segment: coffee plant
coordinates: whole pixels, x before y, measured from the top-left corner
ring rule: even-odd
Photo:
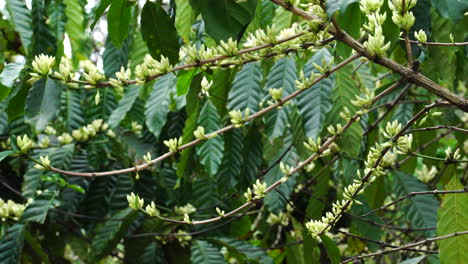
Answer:
[[[71,0],[7,0],[0,3],[0,263],[407,263],[468,263],[468,176],[467,159],[468,1],[459,0],[158,0],[154,1],[106,0],[95,1]]]

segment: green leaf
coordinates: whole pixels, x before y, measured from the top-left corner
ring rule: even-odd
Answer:
[[[47,12],[49,16],[49,20],[48,23],[51,27],[51,31],[55,37],[57,42],[56,44],[57,46],[56,63],[59,62],[64,53],[64,45],[63,45],[65,33],[66,21],[67,19],[65,13],[66,5],[61,1],[54,1],[49,4],[47,8]]]
[[[251,126],[248,131],[244,138],[244,144],[242,153],[243,161],[241,169],[241,176],[238,181],[242,183],[242,186],[247,186],[251,184],[255,180],[260,167],[262,163],[262,146],[261,135],[257,126]]]
[[[223,157],[224,145],[223,136],[219,135],[215,137],[205,141],[197,147],[197,153],[200,158],[200,162],[202,163],[209,174],[213,176],[217,173]],[[210,100],[207,100],[205,104],[201,110],[200,115],[198,119],[198,124],[204,128],[206,134],[210,133],[222,128],[219,115],[218,114],[216,108]]]
[[[293,13],[281,7],[276,7],[274,14],[273,23],[274,25],[277,30],[281,30],[290,27],[293,17]]]
[[[335,85],[332,90],[332,108],[328,113],[327,117],[328,121],[326,125],[333,124],[335,127],[337,123],[345,124],[345,121],[340,116],[339,114],[346,106],[350,111],[353,114],[359,109],[350,103],[355,99],[355,95],[360,95],[359,89],[354,81],[352,72],[353,66],[349,64],[336,73],[336,80]],[[356,157],[359,154],[362,136],[362,129],[359,123],[354,122],[347,130],[338,141],[338,145],[342,148],[345,153],[352,157]]]
[[[94,19],[94,20],[90,27],[91,29],[92,31],[93,29],[98,21],[99,21],[99,19],[107,8],[112,2],[112,0],[100,0],[99,3],[99,4],[95,10]]]
[[[167,119],[167,113],[169,112],[170,94],[171,89],[175,84],[176,79],[173,74],[169,74],[159,78],[154,84],[152,93],[147,101],[145,114],[146,118],[146,124],[148,128],[153,134],[157,139]]]
[[[43,193],[36,197],[32,203],[27,206],[22,216],[21,221],[22,223],[35,222],[42,224],[44,223],[48,212],[52,206],[54,201],[55,196],[51,193]]]
[[[193,78],[198,74],[198,70],[196,69],[192,69],[194,70],[186,71],[181,71],[178,73],[177,84],[177,96],[179,96],[187,94],[188,91]]]
[[[83,42],[85,38],[85,34],[83,10],[79,0],[64,0],[66,7],[65,13],[67,18],[67,21],[65,29],[67,34],[69,38],[73,53],[73,60],[80,59],[88,59],[85,54],[82,54],[83,47]]]
[[[426,256],[418,256],[420,257],[410,258],[412,259],[407,259],[401,262],[400,264],[414,264],[423,263],[422,261],[426,259],[428,257]]]
[[[107,15],[108,25],[108,30],[110,38],[112,43],[115,47],[120,48],[123,42],[127,38],[129,31],[129,27],[131,15],[131,7],[128,5],[126,0],[113,0],[111,4]]]
[[[464,15],[468,10],[468,2],[463,0],[431,0],[432,6],[436,8],[439,13],[445,18],[447,18],[453,21],[457,21],[463,19]]]
[[[193,7],[202,13],[203,20],[204,20],[207,33],[216,40],[227,40],[228,38],[239,39],[243,31],[253,18],[255,14],[256,4],[257,6],[257,0],[250,0],[239,2],[232,0],[191,0],[190,2]]]
[[[7,64],[3,70],[0,75],[0,102],[4,100],[9,94],[14,84],[15,80],[19,78],[21,72],[24,67],[25,63],[23,62],[12,62]]]
[[[327,14],[330,19],[336,11],[340,11],[342,15],[343,14],[344,14],[350,4],[357,2],[359,2],[359,0],[331,0],[327,1]]]
[[[129,53],[128,46],[130,41],[128,38],[125,40],[120,48],[116,48],[113,44],[108,37],[106,42],[105,49],[103,56],[104,71],[106,76],[110,77],[115,78],[115,73],[120,71],[122,67],[126,68],[128,63],[128,51]]]
[[[0,152],[0,162],[6,158],[16,153],[15,151],[11,150],[8,150]]]
[[[217,177],[218,187],[222,192],[229,190],[235,186],[238,182],[238,178],[241,171],[242,159],[242,152],[244,144],[241,130],[237,129],[226,132],[224,135],[225,143],[223,158]]]
[[[438,211],[437,234],[439,236],[447,235],[453,233],[468,230],[468,195],[463,193],[461,194],[448,194],[444,195],[441,206]],[[468,252],[466,249],[466,245],[468,245],[468,236],[465,235],[455,237],[438,241],[439,249],[439,253],[441,264],[450,263],[465,263],[468,259]],[[463,189],[464,187],[460,182],[456,174],[455,173],[445,189],[452,190]]]
[[[332,106],[331,101],[330,94],[335,84],[333,75],[328,78],[322,80],[309,89],[303,92],[298,98],[298,109],[303,118],[303,123],[306,137],[317,138],[324,127],[327,113],[329,112]],[[304,68],[304,75],[309,77],[312,72],[317,73],[319,72],[314,68],[313,63],[321,65],[323,61],[328,61],[332,59],[330,52],[326,49],[321,49],[308,61]]]
[[[191,251],[191,263],[198,263],[211,264],[226,263],[226,262],[223,256],[220,251],[220,250],[210,243],[206,241],[200,240],[195,240],[192,242]]]
[[[8,10],[11,16],[11,19],[14,25],[15,29],[19,34],[25,51],[27,52],[32,41],[32,21],[30,13],[25,3],[25,1],[21,0],[7,0],[6,2]]]
[[[341,256],[340,251],[335,242],[327,236],[322,234],[321,239],[326,250],[326,253],[328,258],[331,262],[333,264],[337,264],[341,262]]]
[[[439,206],[438,201],[431,195],[419,195],[405,201],[409,205],[405,208],[405,216],[411,223],[414,228],[422,228],[435,227],[437,223],[437,209]],[[403,196],[411,192],[429,191],[428,187],[413,176],[400,172],[394,172],[395,177],[394,192],[396,196]],[[427,237],[431,237],[435,234],[434,230],[425,231]]]
[[[80,127],[84,124],[83,111],[81,107],[80,96],[79,92],[71,89],[67,89],[62,95],[62,108],[61,110],[64,116],[65,124],[66,122],[67,131],[71,131]]]
[[[129,68],[131,69],[135,69],[135,67],[139,64],[143,63],[145,55],[148,54],[148,50],[146,45],[139,31],[132,40],[129,55]]]
[[[142,86],[136,85],[131,85],[126,88],[127,89],[123,97],[119,102],[118,107],[114,110],[109,118],[108,122],[109,126],[113,128],[117,127],[120,123],[125,117],[128,112],[132,107],[135,101],[139,94],[140,90]]]
[[[362,22],[361,21],[361,11],[359,7],[359,3],[353,3],[346,7],[344,13],[343,11],[337,14],[336,19],[341,28],[353,37],[355,38],[359,38],[360,30]],[[345,59],[345,58],[349,57],[352,51],[352,48],[342,42],[338,42],[336,48],[336,55],[341,57],[341,59]],[[331,0],[326,3],[330,4]],[[343,3],[347,1],[339,1]]]
[[[15,264],[19,263],[23,246],[25,225],[17,223],[8,228],[3,236],[0,241],[0,260],[2,260],[2,264]]]
[[[154,2],[147,1],[143,8],[141,16],[141,33],[143,38],[146,43],[152,57],[157,60],[162,56],[168,57],[172,64],[177,64],[179,57],[179,39],[175,28],[170,18],[161,5],[160,2],[152,3]]]
[[[261,98],[262,90],[261,86],[262,74],[260,66],[258,63],[254,62],[255,63],[249,63],[243,66],[242,70],[237,73],[233,82],[233,85],[229,93],[228,98],[228,108],[234,110],[239,109],[243,110],[248,108],[250,109],[250,113],[254,113],[258,111]]]
[[[137,212],[130,208],[119,211],[111,216],[114,218],[125,218],[125,220],[109,220],[105,222],[100,226],[96,229],[96,234],[93,239],[91,245],[91,250],[89,260],[90,262],[94,263],[111,253],[111,252],[117,245],[126,233],[128,229],[132,223],[134,218],[137,216]]]
[[[56,38],[51,32],[46,22],[46,16],[45,7],[46,5],[45,0],[36,0],[32,2],[32,12],[31,10],[32,18],[32,22],[33,36],[31,45],[30,49],[33,56],[41,54],[46,54],[54,56],[56,55],[56,45],[57,43]]]
[[[192,8],[189,3],[191,1],[183,0],[175,0],[176,5],[175,28],[176,26],[178,32],[185,42],[188,43],[190,34],[191,33],[192,25],[195,21],[196,17],[195,11]]]
[[[26,100],[25,109],[25,121],[31,125],[34,130],[39,132],[44,130],[49,123],[56,117],[60,108],[60,95],[62,87],[62,83],[53,79],[47,77],[36,81],[29,92]]]
[[[235,239],[228,237],[222,237],[220,238],[208,239],[212,242],[227,247],[230,251],[234,251],[239,254],[243,255],[246,259],[246,263],[250,263],[252,262],[257,263],[268,264],[272,264],[274,263],[270,256],[268,256],[264,250],[245,241]]]

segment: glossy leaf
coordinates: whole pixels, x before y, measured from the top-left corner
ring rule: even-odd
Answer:
[[[23,245],[23,241],[25,225],[17,223],[13,225],[8,228],[5,234],[0,241],[0,258],[2,261],[2,263],[9,264],[15,264],[19,263],[21,256]]]
[[[147,1],[143,8],[141,16],[141,33],[151,55],[154,59],[159,60],[161,55],[167,57],[173,65],[178,62],[179,54],[179,42],[177,32],[170,18],[160,4]]]
[[[117,127],[124,118],[133,105],[139,93],[142,86],[136,85],[132,85],[128,87],[127,86],[127,90],[124,95],[121,101],[119,101],[118,107],[114,110],[109,118],[108,122],[109,126],[113,128]]]
[[[8,10],[10,14],[16,30],[19,34],[24,47],[27,52],[32,40],[32,21],[30,13],[24,1],[20,0],[7,0],[6,2]]]
[[[112,43],[116,48],[120,48],[123,42],[127,38],[129,31],[129,27],[131,15],[131,7],[128,5],[126,0],[113,0],[110,6],[107,17],[108,23],[108,30],[110,38]]]
[[[233,85],[229,93],[228,98],[228,108],[233,110],[238,109],[244,110],[249,107],[251,114],[258,111],[261,97],[262,90],[261,85],[262,74],[258,63],[249,63],[244,66],[241,71],[238,72],[233,82]]]
[[[170,102],[170,91],[171,87],[175,85],[175,76],[170,74],[164,76],[160,78],[155,82],[153,86],[153,90],[150,96],[147,101],[145,113],[146,117],[146,124],[148,128],[153,134],[153,135],[158,138],[165,123],[167,118],[167,114],[169,111],[168,107]]]
[[[43,131],[46,127],[57,115],[60,108],[60,96],[62,85],[60,82],[49,78],[43,78],[33,84],[26,100],[25,110],[26,122],[30,124],[35,131]]]
[[[220,251],[220,250],[208,242],[203,240],[195,240],[192,242],[191,251],[191,262],[194,263],[202,263],[211,264],[226,263],[223,256]]]

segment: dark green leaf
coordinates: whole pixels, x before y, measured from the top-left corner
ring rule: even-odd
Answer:
[[[153,134],[155,137],[159,137],[159,133],[160,134],[163,127],[166,122],[167,116],[168,111],[169,113],[170,93],[171,88],[175,85],[176,78],[173,74],[169,74],[160,78],[154,83],[153,90],[146,104],[146,109],[145,113],[146,119],[146,124],[148,128]]]
[[[55,196],[51,193],[44,193],[34,198],[33,202],[27,206],[22,216],[21,221],[25,224],[29,222],[37,222],[43,224],[47,216],[48,211],[49,211],[53,204]]]
[[[127,37],[129,32],[129,27],[131,15],[131,7],[128,5],[126,0],[113,0],[110,6],[109,11],[107,16],[108,24],[108,30],[111,41],[116,48],[120,48],[122,44]]]
[[[90,27],[92,31],[96,24],[97,23],[104,12],[110,4],[111,4],[112,0],[100,0],[99,3],[99,4],[95,10],[94,19],[94,20]]]
[[[190,2],[193,7],[202,13],[203,19],[205,23],[206,30],[210,36],[217,40],[227,40],[228,38],[239,39],[242,32],[254,17],[257,3],[257,0],[250,0],[239,2],[232,0],[191,0]]]
[[[3,70],[0,75],[0,102],[8,96],[14,84],[15,80],[19,78],[21,72],[24,67],[24,62],[11,62],[13,63],[8,63]]]
[[[224,145],[223,136],[219,135],[215,137],[205,141],[201,145],[197,146],[197,153],[200,158],[200,162],[202,163],[209,174],[213,176],[217,173],[223,157]],[[205,104],[201,110],[200,115],[198,119],[198,124],[204,128],[206,134],[210,133],[222,128],[219,116],[215,107],[211,101],[207,100]]]
[[[436,226],[437,222],[437,209],[439,206],[438,202],[432,195],[419,195],[407,200],[408,206],[406,207],[404,216],[411,222],[413,227],[418,228],[431,228]],[[428,187],[413,176],[400,172],[395,172],[395,180],[394,191],[397,196],[402,196],[411,192],[428,191]],[[431,237],[435,234],[434,230],[425,231],[427,237]]]
[[[0,259],[3,264],[16,264],[20,262],[21,255],[23,246],[24,235],[25,225],[17,223],[8,228],[5,234],[0,241]]]
[[[468,195],[461,193],[463,194],[448,194],[444,195],[440,209],[438,210],[437,233],[438,236],[448,235],[449,234],[468,230]],[[466,249],[466,245],[468,245],[468,235],[464,235],[438,241],[439,249],[439,254],[441,263],[462,263],[468,260],[468,252]],[[451,180],[447,186],[447,190],[454,190],[463,189],[463,186],[458,179],[457,174],[454,174]]]
[[[431,0],[432,6],[436,8],[439,13],[445,18],[447,18],[453,21],[457,21],[463,19],[464,15],[468,10],[468,2],[463,0]]]
[[[143,8],[141,18],[141,30],[142,36],[147,45],[149,51],[152,57],[157,60],[163,55],[168,58],[172,64],[176,64],[178,62],[179,50],[179,39],[175,28],[170,18],[160,4],[160,2],[152,3],[154,2],[147,1]]]
[[[111,216],[114,218],[122,218],[118,220],[109,220],[105,222],[96,230],[96,234],[93,239],[91,245],[91,251],[89,261],[94,263],[104,257],[112,251],[127,232],[130,225],[133,221],[137,214],[133,209],[129,208],[120,211]]]
[[[327,1],[327,14],[329,18],[331,18],[335,12],[339,10],[342,13],[340,14],[344,14],[350,4],[360,1],[358,0],[331,0]]]
[[[126,68],[128,63],[128,55],[129,51],[128,48],[130,40],[128,38],[125,40],[120,48],[116,48],[113,44],[108,37],[106,42],[105,49],[103,56],[104,70],[106,76],[110,77],[115,78],[115,73],[120,71],[121,67]]]
[[[15,151],[11,150],[8,150],[0,152],[0,162],[9,156],[10,156],[16,153]]]
[[[141,88],[143,86],[135,85],[131,85],[126,88],[127,89],[122,99],[119,103],[118,107],[114,110],[109,118],[108,122],[110,127],[114,128],[118,126],[120,123],[125,117],[128,111],[132,108],[133,104],[138,96]]]
[[[34,130],[39,132],[44,130],[49,123],[56,117],[60,108],[60,95],[62,87],[62,83],[53,79],[48,78],[44,78],[35,82],[28,94],[25,107],[25,121],[31,125]]]
[[[23,46],[27,52],[32,40],[32,21],[30,13],[24,1],[20,0],[7,0],[6,2],[8,10],[11,16],[12,21],[15,27],[15,30],[19,33]]]
[[[326,250],[327,256],[329,260],[330,260],[332,264],[337,264],[341,262],[341,256],[340,251],[335,242],[327,236],[322,234],[321,239]]]
[[[250,108],[250,113],[254,113],[258,111],[262,92],[261,83],[262,78],[262,74],[259,63],[250,63],[243,66],[242,70],[237,73],[228,97],[228,108],[233,110],[238,109],[245,110],[243,109]]]
[[[215,264],[222,263],[222,264],[226,263],[223,256],[218,248],[217,248],[208,242],[207,241],[199,240],[195,240],[192,242],[191,251],[191,262],[194,263]]]
[[[54,56],[56,55],[57,42],[56,38],[52,33],[49,28],[46,22],[46,18],[45,5],[46,5],[45,0],[37,0],[32,2],[32,24],[33,34],[32,43],[30,49],[32,55],[46,54]]]

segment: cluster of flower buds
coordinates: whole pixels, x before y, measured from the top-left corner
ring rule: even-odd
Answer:
[[[310,20],[309,19],[308,24],[309,28],[314,31],[318,31],[320,27],[321,24],[325,23],[328,19],[328,17],[326,11],[322,8],[321,3],[321,1],[317,0],[312,0],[314,1],[309,1],[309,3],[301,4],[301,6],[314,18]]]
[[[209,90],[213,84],[213,81],[208,81],[205,76],[204,76],[201,82],[201,94],[206,96],[209,97]]]
[[[60,63],[59,67],[59,71],[55,71],[52,75],[54,77],[62,81],[67,84],[70,88],[78,88],[78,84],[71,81],[76,78],[76,74],[73,70],[73,68],[71,60],[66,57],[62,57]]]
[[[245,118],[247,118],[248,117],[250,113],[250,109],[248,108],[246,108],[244,112],[244,116],[241,111],[242,110],[233,110],[229,112],[230,120],[231,118],[231,123],[234,124],[235,127],[238,128],[243,126],[245,122]]]
[[[203,140],[207,140],[217,136],[217,134],[213,134],[207,135],[206,136],[204,127],[200,126],[199,125],[195,131],[194,130],[194,135],[196,139]]]
[[[320,150],[321,146],[321,139],[319,136],[314,142],[314,139],[309,137],[307,141],[303,142],[305,148],[313,152],[318,152]]]
[[[446,156],[446,160],[450,161],[453,160],[457,160],[461,158],[460,152],[460,148],[457,148],[453,153],[451,147],[448,147],[445,151]]]
[[[265,182],[261,183],[260,180],[257,179],[252,189],[249,186],[244,194],[244,196],[248,202],[254,200],[260,199],[264,197],[265,197],[266,193],[265,193],[267,186]]]
[[[137,122],[136,121],[132,121],[131,126],[131,131],[138,135],[139,134],[140,134],[143,128],[144,127]]]
[[[416,5],[417,1],[418,0],[393,0],[389,1],[389,6],[392,11],[393,15],[392,16],[392,20],[397,26],[401,27],[404,31],[409,31],[412,26],[414,25],[415,19],[413,13],[409,11],[412,8]]]
[[[51,163],[48,156],[40,156],[40,163],[34,165],[34,168],[42,170],[49,170],[51,167]]]
[[[185,204],[187,205],[181,206],[175,206],[174,209],[175,213],[181,215],[189,215],[197,211],[196,207],[189,203]]]
[[[371,54],[372,55],[378,57],[383,57],[385,56],[386,52],[390,46],[390,42],[385,43],[385,38],[382,33],[382,26],[381,28],[380,26],[375,28],[374,34],[369,35],[368,40],[363,44]]]
[[[191,243],[189,243],[192,238],[192,236],[188,235],[184,235],[187,234],[186,232],[182,230],[178,230],[177,235],[178,236],[176,236],[179,243],[182,247],[185,247],[189,245]]]
[[[373,99],[375,96],[375,95],[374,91],[370,91],[370,90],[366,88],[364,91],[364,95],[361,97],[357,95],[355,96],[356,100],[351,101],[352,104],[360,108],[364,108],[365,109],[369,107],[373,103]]]
[[[92,137],[96,136],[99,132],[103,132],[107,130],[110,126],[106,123],[104,123],[102,119],[97,119],[93,121],[92,122],[92,123],[85,126],[83,126],[78,129],[73,130],[71,135],[74,140],[81,142],[87,141],[90,137]],[[72,142],[70,139],[70,135],[67,133],[63,133],[58,139],[60,143],[64,144],[68,144]],[[112,137],[113,132],[109,135],[109,130],[107,135]]]
[[[170,63],[169,59],[167,57],[161,56],[160,60],[156,60],[152,58],[148,53],[144,59],[143,63],[136,66],[135,69],[136,83],[140,85],[144,84],[150,76],[155,75],[165,74],[171,71],[173,67]],[[123,74],[122,78],[126,77]]]
[[[143,158],[144,159],[146,163],[151,164],[152,164],[152,156],[150,152],[146,152],[148,153],[144,155]]]
[[[414,35],[416,39],[417,40],[423,44],[427,42],[427,36],[424,30],[420,29],[422,30],[416,31],[415,30]]]
[[[296,80],[295,81],[295,85],[297,90],[303,90],[308,88],[312,85],[313,85],[315,81],[315,80],[321,75],[312,71],[309,77],[305,77],[305,75],[303,71],[302,70],[299,74],[299,78]]]
[[[336,129],[333,125],[329,125],[327,128],[327,131],[332,135],[341,135],[343,132],[343,127],[339,122],[337,125],[336,123]]]
[[[31,77],[28,81],[28,83],[32,84],[38,80],[42,78],[52,74],[52,67],[54,66],[55,62],[55,58],[52,56],[45,55],[43,54],[39,54],[41,55],[36,55],[32,63],[32,68],[33,72],[29,74]]]
[[[224,217],[225,215],[225,211],[220,209],[217,207],[216,206],[216,211],[220,217]]]
[[[109,83],[114,87],[119,88],[123,88],[123,86],[127,85],[130,80],[131,75],[131,71],[130,69],[124,70],[126,69],[122,66],[120,70],[120,71],[115,73],[116,77],[116,79],[112,78],[109,79]]]
[[[415,171],[415,175],[416,175],[418,179],[425,183],[429,183],[435,177],[437,173],[437,170],[435,166],[432,166],[430,170],[428,168],[426,165],[427,164],[423,164],[422,168]]]
[[[151,203],[146,206],[145,211],[146,214],[153,217],[158,217],[160,216],[160,212],[159,211],[156,207],[155,203],[152,201]]]
[[[175,138],[167,140],[166,140],[162,143],[168,147],[170,152],[178,152],[180,147],[183,143],[182,142],[182,137],[179,137],[179,139]]]
[[[25,153],[29,151],[33,146],[33,142],[27,135],[23,135],[23,137],[19,136],[17,138],[17,145],[22,153]]]
[[[380,13],[381,8],[383,4],[383,0],[361,0],[360,3],[360,8],[362,12],[366,15],[367,19],[367,23],[363,27],[369,34],[368,40],[363,44],[373,56],[379,57],[383,57],[390,46],[389,42],[385,44],[385,39],[382,33],[382,26],[386,19],[386,13]],[[365,34],[364,30],[361,34]]]
[[[3,223],[9,219],[16,221],[18,221],[21,217],[24,211],[28,204],[32,203],[32,199],[28,200],[29,201],[25,204],[21,204],[13,202],[15,201],[9,200],[5,202],[4,200],[0,198],[0,219]]]
[[[90,89],[95,88],[96,84],[105,78],[106,77],[102,74],[94,63],[88,60],[84,60],[86,61],[80,61],[80,68],[84,69],[83,75],[84,79],[90,84],[85,85],[84,88],[86,89]]]
[[[144,205],[144,199],[139,197],[140,196],[136,195],[132,192],[131,194],[126,196],[127,200],[129,204],[129,207],[135,210],[140,210]]]
[[[279,224],[283,226],[288,226],[291,215],[292,211],[293,213],[293,208],[288,204],[287,204],[285,212],[281,212],[278,214],[270,213],[268,217],[266,222],[271,225]]]

